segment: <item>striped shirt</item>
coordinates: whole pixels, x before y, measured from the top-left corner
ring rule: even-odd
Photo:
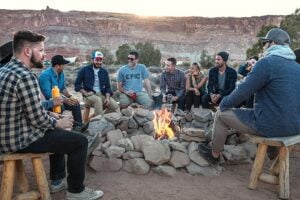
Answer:
[[[13,58],[9,63],[0,69],[0,153],[9,152],[14,152],[24,148],[38,139],[43,137],[46,130],[55,128],[56,120],[50,117],[42,107],[39,94],[40,92],[37,77],[19,60]]]

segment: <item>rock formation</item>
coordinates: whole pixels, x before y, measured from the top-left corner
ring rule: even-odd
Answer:
[[[138,15],[97,12],[87,12],[77,11],[63,12],[49,8],[39,11],[27,10],[0,10],[0,42],[1,44],[12,39],[12,33],[21,29],[28,29],[36,31],[47,36],[46,45],[46,50],[48,58],[55,54],[60,53],[66,56],[78,56],[81,60],[85,60],[85,56],[91,52],[95,48],[105,47],[114,53],[120,45],[127,43],[131,44],[139,42],[150,42],[161,51],[163,56],[174,56],[182,60],[190,59],[193,60],[198,60],[202,50],[205,49],[211,55],[221,50],[225,50],[229,52],[232,59],[241,60],[245,58],[245,53],[247,48],[257,41],[256,35],[262,25],[279,25],[284,16],[270,16],[235,18],[231,17],[223,18],[183,17],[142,17]]]

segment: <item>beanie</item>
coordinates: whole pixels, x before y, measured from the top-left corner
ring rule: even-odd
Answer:
[[[227,62],[229,55],[227,52],[223,51],[221,53],[220,51],[217,55],[221,56],[225,63],[226,62]]]

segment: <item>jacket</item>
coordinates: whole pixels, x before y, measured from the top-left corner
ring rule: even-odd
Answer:
[[[92,91],[96,93],[93,89],[94,81],[95,80],[94,75],[93,64],[92,64],[82,68],[78,73],[74,86],[75,86],[75,91],[78,92],[82,89],[86,90],[88,92]],[[100,86],[101,93],[104,95],[107,93],[108,93],[112,96],[113,93],[112,92],[110,82],[109,75],[106,69],[103,68],[103,66],[101,66],[99,71],[98,74]]]
[[[223,97],[228,95],[235,89],[235,85],[237,80],[237,72],[232,68],[227,66],[225,70],[225,88],[223,92],[221,94],[218,88],[218,73],[219,75],[218,68],[216,67],[212,68],[209,72],[209,77],[207,89],[208,90],[208,94],[219,94]]]

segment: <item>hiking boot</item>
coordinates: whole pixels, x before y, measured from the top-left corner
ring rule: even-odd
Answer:
[[[53,193],[54,193],[65,190],[68,188],[67,183],[65,178],[58,180],[51,180],[50,188],[50,192]]]
[[[220,156],[217,158],[215,158],[212,154],[212,149],[205,145],[203,145],[199,144],[198,146],[198,150],[201,156],[211,164],[213,165],[217,164],[220,160]]]
[[[99,190],[93,190],[87,187],[85,187],[85,188],[82,192],[78,193],[75,193],[67,192],[66,199],[69,200],[95,200],[101,198],[103,195],[104,194],[103,191]]]

